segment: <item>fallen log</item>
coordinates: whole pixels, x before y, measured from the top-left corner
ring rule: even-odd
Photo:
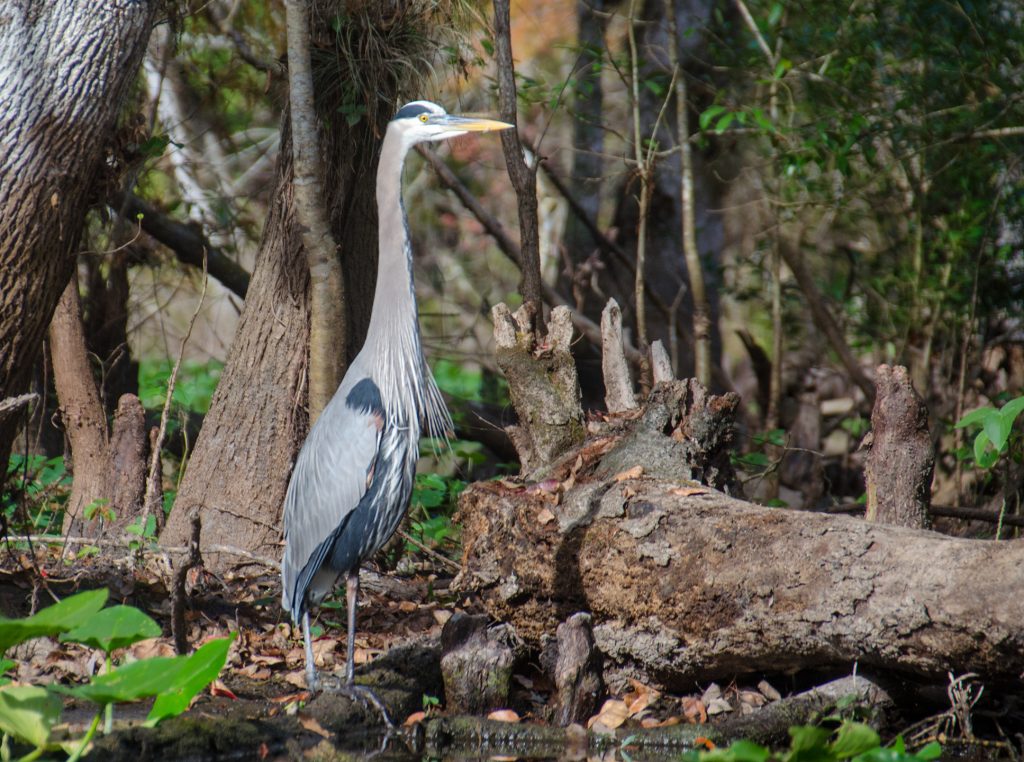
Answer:
[[[713,396],[692,380],[658,382],[641,408],[588,421],[585,441],[566,435],[517,480],[477,483],[463,491],[457,519],[463,527],[463,570],[453,587],[477,593],[491,617],[511,623],[521,638],[537,650],[570,617],[582,611],[592,616],[594,642],[604,657],[603,678],[614,693],[631,677],[668,690],[687,690],[695,682],[757,672],[777,673],[812,668],[847,668],[853,664],[941,679],[950,671],[1017,677],[1024,667],[1024,551],[1024,541],[987,542],[946,537],[923,529],[881,525],[854,518],[761,507],[726,495],[739,493],[729,459],[736,395]],[[523,329],[503,342],[506,365],[514,360],[518,372],[509,375],[512,398],[527,434],[537,427],[527,409],[531,398],[524,368],[543,367],[544,356]],[[546,426],[575,433],[572,416],[547,417]]]
[[[859,664],[941,678],[950,670],[992,675],[1020,674],[1024,665],[1024,541],[986,542],[953,538],[924,530],[878,525],[853,518],[762,507],[734,499],[711,489],[641,475],[579,483],[563,494],[500,482],[474,484],[463,493],[460,508],[464,548],[462,587],[478,592],[491,616],[511,623],[528,644],[555,633],[558,624],[580,610],[593,614],[595,640],[605,659],[605,679],[614,689],[630,676],[674,690],[691,687],[694,681],[751,673]]]

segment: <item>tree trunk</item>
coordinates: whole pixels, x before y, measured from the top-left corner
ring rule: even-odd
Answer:
[[[87,207],[103,167],[104,149],[113,132],[127,93],[135,80],[158,3],[150,1],[122,2],[87,0],[55,0],[43,4],[29,0],[9,0],[4,5],[0,31],[0,285],[0,400],[25,389],[55,307],[70,278]],[[19,418],[0,419],[0,463],[6,463]]]
[[[231,348],[161,540],[164,545],[186,546],[190,530],[189,515],[198,507],[203,525],[202,544],[227,544],[274,557],[279,555],[280,530],[278,519],[293,459],[306,429],[303,376],[307,362],[308,320],[308,275],[301,251],[301,237],[293,215],[289,137],[285,127],[274,192],[245,303]],[[237,560],[202,553],[208,565],[221,568]]]
[[[50,329],[51,353],[60,412],[71,454],[68,464],[73,474],[72,489],[65,512],[64,532],[75,535],[96,536],[99,530],[99,521],[86,516],[86,509],[109,500],[107,485],[108,468],[106,415],[100,399],[86,348],[77,275],[69,280],[54,314]]]

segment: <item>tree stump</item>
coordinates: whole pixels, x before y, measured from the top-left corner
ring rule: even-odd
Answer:
[[[912,385],[907,369],[902,366],[883,365],[877,368],[875,381],[877,392],[872,411],[872,430],[864,445],[869,451],[865,469],[867,492],[866,520],[893,525],[926,528],[930,526],[930,498],[934,464],[934,448],[929,430],[927,406]]]
[[[441,636],[442,646],[441,669],[444,683],[447,712],[459,714],[484,715],[493,710],[507,707],[511,683],[512,670],[521,650],[521,645],[512,626],[505,624],[491,626],[487,616],[470,616],[460,612],[453,615],[446,623]]]

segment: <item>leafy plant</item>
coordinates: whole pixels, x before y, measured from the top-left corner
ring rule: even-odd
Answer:
[[[465,481],[452,477],[446,477],[439,474],[418,474],[414,484],[412,500],[412,518],[410,525],[413,535],[421,542],[429,547],[436,547],[458,539],[460,532],[459,527],[450,520],[457,505],[458,497],[466,486]],[[416,547],[408,547],[406,552],[416,552]]]
[[[790,746],[788,750],[775,752],[764,746],[745,740],[735,742],[728,747],[705,750],[690,750],[683,755],[684,762],[841,762],[848,759],[857,762],[925,762],[938,758],[942,751],[938,743],[931,743],[914,753],[907,752],[902,738],[897,738],[890,746],[882,747],[879,736],[871,727],[861,723],[845,721],[834,731],[816,726],[798,726],[790,728]]]
[[[33,760],[50,750],[62,748],[50,741],[51,729],[59,722],[62,708],[60,694],[68,695],[96,704],[97,711],[86,734],[70,747],[70,760],[78,760],[88,747],[104,714],[111,720],[113,704],[149,697],[157,698],[145,723],[149,726],[185,711],[193,698],[218,675],[226,660],[233,637],[210,641],[191,655],[140,660],[113,668],[111,656],[113,652],[143,639],[160,636],[160,626],[141,610],[122,605],[104,608],[108,595],[107,589],[98,589],[71,596],[25,619],[0,619],[0,651],[5,652],[14,646],[36,637],[59,637],[61,642],[74,642],[102,650],[106,656],[107,671],[82,685],[72,686],[52,685],[32,686],[5,684],[0,687],[0,731],[3,735],[4,760],[8,759],[10,739],[14,738],[34,748],[22,760]],[[12,660],[4,659],[0,665],[5,671],[16,665]]]
[[[1007,452],[1011,444],[1010,438],[1016,419],[1024,409],[1024,396],[1020,396],[1008,402],[998,409],[988,406],[976,409],[966,414],[955,424],[955,428],[981,427],[974,439],[973,453],[976,464],[981,468],[988,469],[995,465],[1003,453]]]
[[[59,456],[51,458],[39,455],[12,454],[8,463],[6,479],[0,495],[0,507],[10,527],[28,533],[46,531],[56,520],[70,492],[71,476],[67,473],[63,458]],[[21,514],[18,509],[23,503],[27,508],[27,512]]]

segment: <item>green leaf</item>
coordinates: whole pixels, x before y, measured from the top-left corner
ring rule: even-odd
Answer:
[[[170,142],[169,136],[165,134],[163,135],[155,135],[149,138],[139,145],[139,152],[143,157],[150,158],[156,158],[162,156]]]
[[[146,697],[158,695],[175,683],[187,657],[158,657],[137,661],[96,677],[88,684],[71,687],[52,685],[51,690],[84,699],[103,706],[111,703],[128,702]]]
[[[770,750],[753,742],[746,740],[741,740],[733,743],[727,748],[726,753],[732,762],[766,762],[770,756]]]
[[[701,130],[706,130],[711,122],[720,114],[726,111],[726,107],[716,104],[711,106],[701,113],[699,120]]]
[[[796,726],[789,728],[789,733],[791,737],[791,750],[794,752],[804,752],[814,750],[824,751],[831,733],[827,730],[816,726]]]
[[[722,134],[732,123],[736,119],[736,114],[733,112],[727,112],[716,122],[714,130],[717,134]]]
[[[998,453],[987,449],[990,442],[987,433],[983,430],[976,435],[974,442],[974,455],[977,465],[982,468],[988,468],[998,460]]]
[[[877,732],[870,727],[862,723],[844,722],[838,730],[835,738],[830,747],[831,751],[837,758],[844,759],[852,757],[878,747],[880,743],[880,738]]]
[[[101,649],[108,654],[116,649],[125,647],[144,639],[161,636],[162,631],[159,625],[145,613],[131,606],[118,605],[101,611],[86,622],[60,636],[61,642],[75,642]]]
[[[998,453],[1002,452],[1006,445],[1012,425],[1012,420],[1008,422],[998,413],[986,418],[983,424],[984,430],[995,449]]]
[[[108,594],[106,589],[87,591],[70,596],[26,619],[8,619],[0,617],[0,655],[13,646],[36,637],[54,636],[76,627],[96,614],[105,604]]]
[[[38,686],[12,686],[0,687],[0,730],[31,744],[36,748],[45,747],[48,743],[52,727],[59,721],[62,709],[62,703],[59,697]]]
[[[986,418],[996,412],[994,408],[987,406],[972,411],[966,414],[955,424],[955,428],[963,428],[972,425],[983,423]]]
[[[229,649],[235,638],[235,633],[228,638],[218,639],[207,643],[188,656],[174,684],[158,696],[145,722],[146,726],[152,727],[165,717],[175,716],[187,710],[193,698],[218,676],[226,661]]]
[[[942,748],[938,741],[933,741],[928,744],[917,751],[915,755],[919,760],[925,760],[925,761],[938,759],[942,754]]]
[[[1022,411],[1024,411],[1024,396],[1020,396],[1010,401],[1003,405],[999,412],[1001,417],[1009,420],[1011,425]]]

